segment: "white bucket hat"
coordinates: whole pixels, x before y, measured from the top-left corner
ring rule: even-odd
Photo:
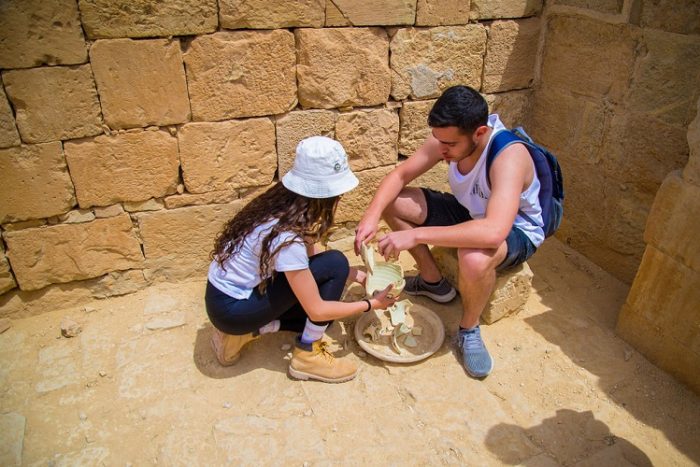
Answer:
[[[292,192],[311,198],[328,198],[338,196],[353,189],[358,185],[359,181],[349,168],[346,152],[340,143],[330,138],[323,136],[312,136],[301,141],[296,147],[296,155],[292,169],[282,178],[283,185]]]

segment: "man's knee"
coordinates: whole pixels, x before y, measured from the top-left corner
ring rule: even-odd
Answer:
[[[458,252],[459,275],[468,282],[481,280],[487,275],[495,271],[497,265],[494,261],[494,256],[485,250],[460,248]]]
[[[421,219],[424,220],[426,213],[426,203],[424,194],[420,188],[410,187],[404,187],[395,199],[391,201],[382,214],[382,218],[386,221],[390,223],[391,220],[396,219],[408,221],[417,224]]]

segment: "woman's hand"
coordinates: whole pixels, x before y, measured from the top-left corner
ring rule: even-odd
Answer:
[[[364,286],[366,281],[367,275],[364,271],[355,267],[350,267],[350,270],[348,278],[350,281],[355,282]]]
[[[375,292],[371,300],[370,301],[372,305],[372,309],[384,309],[392,305],[396,302],[396,298],[394,298],[389,296],[390,292],[393,287],[393,284],[389,284],[384,290]]]

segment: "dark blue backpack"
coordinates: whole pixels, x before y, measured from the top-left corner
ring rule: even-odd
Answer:
[[[562,220],[564,193],[562,172],[556,157],[545,148],[533,142],[521,126],[510,130],[502,130],[497,132],[492,139],[486,161],[487,179],[490,184],[489,173],[492,162],[505,148],[514,143],[520,143],[524,144],[533,160],[536,173],[541,185],[539,196],[539,200],[542,211],[545,237],[551,236],[558,228]],[[525,213],[519,212],[520,215],[534,224],[534,220],[530,219]]]

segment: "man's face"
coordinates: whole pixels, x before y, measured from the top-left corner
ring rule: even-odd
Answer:
[[[432,134],[439,142],[440,153],[446,162],[456,162],[470,156],[476,148],[477,144],[472,135],[465,134],[457,127],[449,126],[451,127],[432,128]]]

